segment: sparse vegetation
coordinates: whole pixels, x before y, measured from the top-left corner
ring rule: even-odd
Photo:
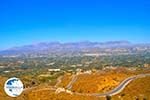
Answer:
[[[56,94],[54,90],[51,90],[51,87],[54,87],[57,83],[57,86],[65,89],[71,80],[73,75],[77,75],[77,80],[73,84],[70,90],[74,93],[104,93],[113,89],[117,86],[126,78],[133,75],[141,74],[146,73],[150,73],[150,64],[149,53],[143,53],[135,55],[108,55],[99,57],[87,56],[79,57],[81,56],[73,57],[55,57],[27,58],[26,57],[22,58],[6,58],[4,59],[0,58],[0,65],[5,67],[0,67],[0,77],[1,81],[0,86],[0,100],[14,100],[7,96],[3,90],[4,81],[10,77],[16,77],[20,78],[23,82],[25,88],[28,88],[32,90],[25,91],[21,96],[17,97],[18,100],[34,100],[38,99],[51,100],[84,100],[108,100],[113,99],[111,100],[117,99],[124,98],[128,100],[137,99],[149,99],[149,90],[148,90],[150,86],[148,84],[150,79],[148,78],[139,79],[133,82],[123,91],[119,94],[115,96],[102,98],[91,96],[72,94],[67,93],[63,92]],[[49,71],[49,69],[61,69],[57,71]],[[17,63],[20,60],[25,63]],[[137,91],[141,91],[140,92],[136,95]],[[63,77],[60,80],[59,77]],[[140,84],[137,87],[136,84]]]

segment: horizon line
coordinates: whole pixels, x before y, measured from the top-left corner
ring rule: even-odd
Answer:
[[[73,43],[88,42],[97,43],[101,43],[114,42],[127,42],[131,44],[150,44],[150,42],[132,42],[128,40],[117,40],[103,41],[96,41],[86,40],[83,40],[79,41],[63,41],[65,42],[61,41],[42,41],[34,43],[29,43],[20,45],[16,45],[4,48],[0,48],[0,52],[1,50],[5,50],[18,47],[27,46],[32,45],[36,45],[42,43],[58,43],[62,44]]]

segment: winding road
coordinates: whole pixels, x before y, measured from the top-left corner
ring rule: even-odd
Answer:
[[[69,91],[71,89],[73,84],[77,79],[77,75],[73,75],[72,79],[66,87]]]
[[[132,76],[127,78],[118,85],[117,87],[110,91],[105,93],[76,93],[74,94],[82,95],[95,96],[99,97],[110,96],[115,95],[119,93],[132,81],[138,78],[147,77],[145,76],[150,76],[150,74],[140,74],[138,75]],[[73,84],[77,79],[77,76],[73,76],[72,80],[71,81],[68,85],[67,87],[69,87],[66,89],[71,89],[71,88]]]
[[[132,76],[127,78],[123,81],[115,88],[112,90],[105,93],[80,93],[74,92],[76,93],[71,92],[74,94],[81,95],[93,96],[100,97],[110,96],[115,95],[119,93],[132,81],[136,79],[148,76],[150,76],[150,74],[140,74],[138,75]],[[66,90],[70,90],[72,87],[72,86],[77,79],[78,78],[77,75],[73,75],[72,78],[72,79],[69,83],[66,88],[68,89]],[[59,87],[55,86],[52,88],[45,88],[43,89],[48,89],[49,91],[49,89],[53,90],[57,90],[58,88]],[[24,91],[27,91],[32,89],[34,88],[28,88],[24,89]],[[62,78],[61,76],[58,80],[58,84],[59,83],[61,82],[61,78]]]

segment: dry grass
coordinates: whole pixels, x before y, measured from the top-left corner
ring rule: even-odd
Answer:
[[[101,93],[111,90],[116,87],[116,86],[120,84],[121,80],[122,81],[130,75],[119,73],[118,74],[112,73],[107,73],[103,75],[102,74],[98,74],[90,75],[86,74],[78,76],[77,82],[74,83],[73,86],[72,90],[76,92],[85,93]]]
[[[79,75],[77,80],[73,85],[73,86],[72,90],[77,92],[84,93],[91,93],[98,92],[100,93],[108,91],[112,89],[117,86],[120,82],[129,76],[131,76],[135,74],[145,73],[149,73],[149,71],[140,71],[134,72],[126,71],[123,69],[116,70],[110,71],[101,71],[90,75],[86,74]],[[52,87],[48,84],[42,84],[28,91],[22,93],[19,97],[15,98],[12,98],[6,95],[3,89],[4,82],[8,79],[5,77],[0,77],[0,100],[105,100],[105,98],[100,98],[87,96],[83,96],[79,95],[63,93],[55,94],[56,93],[49,88]],[[121,100],[119,99],[126,100],[150,100],[150,77],[144,77],[146,78],[141,78],[133,81],[120,93],[117,95],[111,97],[112,99],[113,100]],[[66,87],[68,83],[69,83],[71,79],[71,75],[65,75],[62,80],[62,82],[58,85],[62,87]]]
[[[143,77],[145,78],[140,78],[133,81],[120,93],[117,95],[112,97],[113,99],[114,100],[120,100],[118,99],[122,98],[122,100],[150,100],[150,77]]]

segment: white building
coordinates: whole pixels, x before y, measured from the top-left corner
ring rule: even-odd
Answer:
[[[53,72],[57,72],[61,70],[59,69],[48,69],[48,71]]]

